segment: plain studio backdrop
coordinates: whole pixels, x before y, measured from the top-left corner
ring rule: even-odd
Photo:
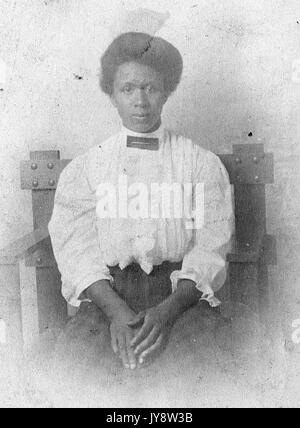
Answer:
[[[300,119],[300,0],[157,0],[129,1],[111,0],[0,0],[0,208],[0,247],[32,230],[31,196],[30,191],[20,191],[19,162],[29,157],[29,150],[60,150],[63,158],[72,158],[105,139],[119,130],[119,119],[108,98],[100,91],[98,83],[99,58],[118,30],[119,19],[124,9],[147,8],[163,13],[169,12],[170,17],[157,33],[178,47],[184,58],[184,72],[181,86],[169,101],[164,112],[165,125],[192,138],[201,145],[217,153],[230,153],[233,143],[263,143],[266,151],[274,151],[276,184],[268,186],[268,231],[276,235],[278,244],[278,265],[270,271],[274,302],[280,302],[280,314],[276,311],[273,316],[283,321],[292,335],[292,321],[300,318],[300,208]]]

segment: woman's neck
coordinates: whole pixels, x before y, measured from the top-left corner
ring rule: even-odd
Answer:
[[[161,127],[162,123],[161,118],[157,123],[157,124],[153,126],[150,130],[144,132],[138,131],[131,129],[124,125],[123,126],[123,127],[136,134],[145,134],[145,135],[154,133],[155,132]]]

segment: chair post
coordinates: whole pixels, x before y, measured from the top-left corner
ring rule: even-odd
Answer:
[[[236,236],[240,248],[250,249],[254,244],[254,237],[260,237],[261,241],[261,253],[255,263],[231,263],[229,271],[231,287],[231,298],[246,304],[259,313],[263,321],[268,310],[268,295],[269,291],[268,276],[268,268],[263,256],[263,244],[266,233],[266,199],[265,184],[273,180],[273,163],[267,161],[263,145],[244,144],[246,145],[234,145],[233,150],[235,166],[234,174],[235,190],[235,202]]]
[[[1,326],[0,345],[0,349],[12,359],[12,360],[17,359],[22,355],[23,347],[22,313],[20,283],[20,279],[19,262],[17,261],[7,261],[6,263],[2,262],[0,266],[0,318],[2,321]]]
[[[43,257],[52,259],[51,254],[52,253],[50,239],[36,252],[33,258],[27,257],[27,265],[32,267],[32,258],[36,269],[37,297],[39,325],[40,332],[63,325],[67,317],[67,306],[61,294],[61,278],[56,265],[54,265]],[[34,229],[36,229],[42,225],[49,223],[53,210],[56,185],[57,184],[53,178],[56,166],[56,162],[60,159],[60,151],[37,151],[30,153],[31,169],[36,171],[36,180],[33,180],[32,195],[32,199],[33,219]],[[46,170],[39,172],[39,161],[48,161]],[[41,179],[49,184],[50,189],[39,185]]]

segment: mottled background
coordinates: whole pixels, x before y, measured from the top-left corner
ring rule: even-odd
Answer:
[[[271,270],[274,310],[273,317],[284,330],[283,344],[292,334],[292,321],[300,318],[300,220],[299,216],[300,178],[300,102],[300,0],[154,0],[133,1],[109,0],[0,0],[0,184],[1,206],[0,227],[1,247],[32,229],[31,196],[29,191],[20,191],[19,162],[28,157],[30,150],[60,149],[63,157],[73,157],[116,132],[119,126],[119,119],[108,98],[99,91],[98,80],[99,58],[116,33],[124,7],[131,9],[145,7],[164,13],[169,12],[170,17],[158,34],[176,45],[184,56],[185,69],[181,86],[166,107],[164,115],[166,125],[193,138],[196,142],[216,152],[230,152],[233,143],[264,143],[266,150],[275,153],[276,184],[268,188],[268,231],[276,235],[278,244],[278,266]],[[293,354],[298,353],[297,346],[287,351]],[[295,398],[291,392],[290,403]]]

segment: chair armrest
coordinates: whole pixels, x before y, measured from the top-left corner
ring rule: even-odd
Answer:
[[[227,254],[227,261],[237,263],[257,263],[262,256],[265,260],[266,264],[276,264],[276,243],[274,237],[261,232],[259,233],[250,241],[244,240],[239,242],[234,236],[233,240],[231,252]],[[6,247],[0,250],[0,265],[11,264],[15,264],[20,259],[33,254],[41,245],[45,243],[49,236],[48,226],[44,225],[12,243]]]
[[[239,239],[235,236],[233,237],[232,244],[231,252],[227,254],[227,262],[244,263],[242,262],[254,263],[258,262],[260,255],[262,247],[263,239],[265,234],[266,233],[262,232],[255,235],[257,236],[253,236],[251,240],[246,238]]]
[[[13,264],[17,263],[19,259],[23,258],[33,253],[49,236],[48,225],[44,225],[21,238],[8,245],[8,246],[0,250],[0,265]]]
[[[276,265],[276,241],[274,236],[266,234],[264,231],[260,231],[250,240],[242,240],[238,241],[234,236],[231,252],[227,254],[227,261],[235,263],[257,263],[260,261],[265,264],[270,265]]]

